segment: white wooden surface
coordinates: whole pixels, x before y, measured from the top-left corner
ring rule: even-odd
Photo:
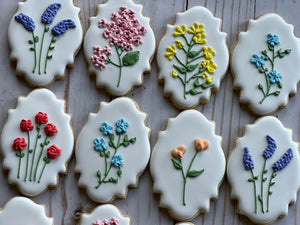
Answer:
[[[213,14],[223,20],[223,29],[228,35],[227,43],[230,50],[231,50],[237,38],[238,31],[245,30],[247,19],[256,18],[264,13],[275,12],[284,17],[288,23],[295,24],[295,34],[300,38],[300,17],[299,13],[300,1],[292,0],[281,1],[261,0],[149,0],[135,0],[144,5],[144,14],[151,18],[151,23],[158,43],[164,33],[166,23],[173,23],[175,13],[196,5],[202,5],[211,10]],[[67,71],[65,79],[54,83],[48,87],[60,98],[65,98],[67,102],[67,111],[73,114],[73,126],[76,137],[86,121],[89,112],[96,112],[100,101],[108,101],[112,99],[103,89],[96,89],[94,78],[88,75],[86,63],[81,49],[76,59],[74,68]],[[212,95],[211,100],[204,106],[200,105],[196,109],[204,113],[208,119],[216,120],[216,134],[223,136],[223,147],[226,157],[233,146],[234,138],[241,135],[243,126],[247,123],[251,123],[258,117],[251,113],[246,106],[239,104],[238,92],[232,92],[232,79],[229,71],[221,86],[220,90],[216,95]],[[79,189],[77,185],[78,176],[73,173],[75,159],[73,158],[69,166],[69,174],[60,178],[59,187],[55,190],[48,191],[40,196],[32,199],[38,203],[47,205],[47,215],[55,217],[55,225],[78,225],[81,212],[89,212],[97,205],[87,197],[84,191]],[[2,127],[7,117],[7,109],[15,107],[17,96],[25,95],[31,90],[21,77],[16,77],[14,68],[10,62],[7,35],[7,29],[9,21],[16,10],[18,0],[0,0],[1,4],[0,19],[1,23],[0,42],[1,49],[0,56],[0,127]],[[132,216],[132,225],[171,225],[177,223],[168,214],[166,210],[158,208],[159,195],[152,195],[152,181],[148,170],[141,176],[138,188],[129,190],[127,198],[122,200],[116,200],[112,203],[119,207],[123,213]],[[151,140],[152,148],[157,139],[157,134],[159,130],[165,129],[167,118],[174,117],[180,112],[164,97],[162,88],[157,81],[157,69],[155,59],[152,64],[152,72],[145,76],[145,84],[127,95],[137,101],[143,111],[149,114],[148,126],[152,129]],[[196,217],[192,222],[197,225],[203,224],[208,225],[217,224],[235,225],[253,224],[246,218],[235,213],[235,202],[230,200],[230,188],[225,178],[221,187],[218,200],[211,203],[209,213]],[[300,129],[300,93],[291,98],[287,108],[277,111],[273,115],[279,118],[286,127],[292,128],[294,141],[299,141]],[[76,5],[81,8],[81,19],[85,32],[88,27],[88,18],[96,14],[96,5],[103,2],[103,0],[75,0]],[[14,187],[7,184],[7,172],[0,171],[0,208],[5,204],[7,200],[20,194]],[[295,205],[290,207],[288,216],[279,220],[274,224],[300,224],[300,201]]]

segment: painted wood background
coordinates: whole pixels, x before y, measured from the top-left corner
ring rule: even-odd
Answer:
[[[276,12],[285,18],[288,23],[295,24],[295,34],[300,38],[300,1],[294,0],[196,0],[135,0],[144,5],[144,14],[151,18],[151,24],[154,29],[157,45],[165,30],[165,25],[173,22],[175,13],[183,11],[195,5],[205,6],[216,16],[223,20],[222,29],[228,34],[227,43],[230,51],[236,41],[238,32],[245,30],[248,19],[257,17],[267,12]],[[73,126],[76,137],[86,121],[89,112],[96,112],[100,101],[108,101],[112,99],[103,89],[96,89],[94,77],[89,77],[85,60],[81,49],[76,59],[74,68],[67,71],[65,79],[54,83],[48,87],[60,98],[65,98],[67,102],[67,111],[73,115]],[[247,123],[251,123],[258,117],[248,111],[248,107],[239,104],[238,92],[233,92],[231,76],[229,70],[222,84],[219,92],[211,97],[210,101],[204,106],[200,105],[196,109],[204,113],[207,118],[216,121],[216,134],[223,136],[223,148],[227,158],[233,146],[234,138],[241,135],[243,126]],[[90,200],[82,190],[77,187],[78,176],[74,174],[75,159],[73,158],[69,166],[69,175],[60,177],[59,187],[32,199],[38,203],[46,205],[48,215],[55,218],[55,225],[75,225],[79,224],[80,213],[89,212],[98,205]],[[9,50],[7,38],[7,29],[9,21],[16,10],[18,0],[1,0],[0,17],[1,24],[0,39],[0,127],[2,127],[7,117],[7,109],[15,108],[17,96],[25,95],[31,90],[21,77],[16,77],[15,70],[9,59]],[[168,214],[166,210],[158,208],[159,195],[152,195],[152,181],[148,170],[141,176],[138,188],[129,190],[127,198],[122,200],[116,200],[112,203],[119,207],[123,213],[132,216],[132,225],[171,225],[177,223]],[[165,129],[167,118],[176,116],[180,112],[163,95],[163,88],[157,83],[157,69],[155,59],[152,64],[152,72],[145,76],[145,84],[131,92],[127,97],[132,97],[149,116],[147,125],[152,129],[151,142],[152,148],[157,140],[157,131]],[[221,186],[218,200],[211,202],[209,213],[197,216],[192,222],[196,225],[204,224],[209,225],[238,225],[253,224],[246,218],[235,213],[235,202],[230,200],[230,189],[226,179]],[[292,128],[294,141],[299,141],[300,129],[300,93],[290,99],[288,107],[272,114],[279,118],[286,127]],[[76,5],[81,8],[81,19],[85,32],[88,27],[88,18],[96,15],[96,5],[103,2],[103,0],[75,0]],[[0,171],[0,207],[4,206],[7,200],[20,194],[14,187],[7,184],[7,173]],[[295,205],[290,207],[288,216],[279,220],[274,224],[300,224],[300,201]]]

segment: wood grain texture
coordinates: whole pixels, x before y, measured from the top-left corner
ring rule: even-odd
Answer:
[[[295,34],[300,38],[300,18],[299,14],[300,1],[292,0],[281,1],[257,0],[136,0],[136,3],[144,4],[144,14],[151,18],[151,24],[156,36],[157,45],[165,31],[165,25],[174,23],[174,14],[196,5],[206,6],[216,16],[223,20],[222,30],[228,34],[227,39],[228,48],[231,50],[236,40],[239,31],[245,31],[247,20],[251,18],[256,18],[268,12],[274,12],[280,14],[288,23],[295,24]],[[96,112],[100,101],[108,101],[112,99],[103,89],[96,89],[95,78],[89,76],[82,49],[76,58],[74,68],[67,71],[65,79],[54,83],[48,87],[60,98],[65,98],[67,102],[67,111],[73,115],[73,126],[76,138],[86,121],[89,112]],[[257,117],[249,111],[247,106],[239,104],[239,93],[232,90],[232,79],[229,71],[223,81],[219,92],[211,96],[210,101],[205,105],[200,105],[196,109],[204,113],[208,119],[216,121],[216,133],[223,137],[223,148],[227,158],[233,146],[235,137],[241,136],[243,126],[248,123],[252,123]],[[79,224],[80,213],[89,212],[98,205],[87,197],[84,191],[77,187],[78,177],[74,172],[75,159],[73,158],[69,166],[69,175],[60,177],[58,189],[49,191],[32,199],[38,203],[46,205],[47,215],[55,217],[55,225],[75,225]],[[0,15],[1,26],[0,39],[1,50],[0,57],[0,74],[1,78],[0,87],[0,127],[2,127],[7,118],[7,109],[15,108],[17,96],[25,95],[31,90],[22,78],[15,76],[15,67],[10,63],[7,36],[7,29],[9,21],[16,10],[18,0],[0,0],[2,9]],[[117,200],[113,202],[123,213],[132,216],[132,225],[172,225],[176,223],[168,214],[166,210],[158,208],[159,196],[152,193],[152,182],[148,168],[140,179],[138,189],[129,189],[127,199]],[[151,74],[145,75],[144,86],[137,88],[126,96],[132,97],[149,116],[147,125],[153,130],[150,139],[152,148],[157,140],[158,130],[164,130],[168,117],[175,117],[180,111],[173,106],[170,101],[163,96],[163,87],[157,83],[157,69],[154,57]],[[235,202],[230,200],[230,188],[226,179],[221,186],[218,200],[211,202],[210,211],[195,218],[192,222],[196,225],[240,225],[253,224],[246,218],[235,213]],[[287,108],[277,111],[273,115],[279,118],[285,126],[293,129],[293,141],[299,141],[300,129],[300,95],[298,90],[297,96],[291,98]],[[88,18],[96,15],[96,6],[105,0],[75,0],[76,5],[82,9],[81,18],[84,31],[88,29]],[[0,208],[4,205],[8,199],[21,194],[15,188],[7,183],[7,172],[0,171]],[[288,224],[300,224],[300,200],[294,206],[290,207],[288,216],[279,220],[273,224],[279,225]]]

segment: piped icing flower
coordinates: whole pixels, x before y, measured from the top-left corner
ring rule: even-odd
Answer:
[[[108,135],[113,133],[112,132],[113,126],[110,124],[106,122],[103,122],[102,126],[100,127],[100,131],[103,132],[104,135]]]
[[[278,72],[276,71],[278,70],[273,70],[269,72],[268,75],[270,79],[270,83],[272,84],[277,83],[279,83],[281,78],[282,78],[282,74]]]
[[[293,157],[293,153],[292,149],[288,149],[282,157],[278,161],[274,163],[272,167],[274,171],[275,172],[279,171],[283,169],[289,164]]]
[[[243,162],[245,169],[248,170],[254,169],[254,163],[252,157],[252,156],[248,147],[245,147],[244,149]]]
[[[210,45],[210,47],[204,46],[203,45],[202,51],[203,49],[203,53],[205,57],[207,60],[211,60],[216,53]]]
[[[26,15],[22,13],[21,13],[14,17],[16,18],[14,19],[18,20],[16,21],[22,24],[27,31],[31,32],[35,30],[35,24],[32,18],[27,15]]]
[[[53,22],[54,18],[56,15],[58,10],[61,8],[61,4],[59,3],[55,3],[48,6],[48,7],[44,12],[41,17],[41,22],[45,24],[51,24]]]
[[[122,134],[126,132],[129,125],[129,122],[122,118],[121,119],[117,121],[116,126],[116,130],[117,134]]]
[[[165,54],[166,58],[167,56],[170,61],[174,58],[174,57],[177,51],[176,52],[176,47],[173,43],[173,45],[169,46],[166,48],[167,52]]]
[[[25,120],[23,119],[20,124],[20,128],[22,132],[27,132],[33,130],[33,126],[34,127],[31,121],[32,120]]]
[[[274,46],[280,43],[279,38],[279,36],[275,34],[269,33],[267,36],[267,41],[269,45]]]
[[[213,74],[214,73],[216,68],[217,68],[217,64],[211,59],[211,60],[206,61],[206,65],[205,66],[207,70],[208,73]]]
[[[195,22],[193,26],[192,24],[188,30],[188,33],[194,34],[199,33],[204,33],[204,24],[200,24],[199,22]]]
[[[47,157],[51,159],[55,159],[57,158],[61,155],[62,149],[61,149],[57,146],[55,145],[50,146],[47,150]]]
[[[105,143],[105,139],[103,138],[99,139],[101,138],[96,138],[94,141],[94,149],[98,151],[103,151],[108,149],[108,145]]]
[[[114,155],[111,162],[115,167],[119,167],[119,166],[123,165],[124,161],[123,160],[123,155],[121,154],[117,154],[119,155]]]
[[[205,39],[206,35],[205,33],[200,33],[202,34],[197,34],[193,39],[194,42],[198,44],[204,44],[208,41]]]
[[[51,31],[54,36],[59,36],[64,34],[67,30],[71,28],[72,29],[76,27],[76,25],[74,21],[70,19],[65,19],[67,20],[63,20],[58,23],[58,24],[53,27]]]
[[[186,151],[186,147],[185,145],[181,145],[178,147],[173,149],[171,153],[171,154],[174,158],[178,159],[182,158],[184,154]]]
[[[266,136],[266,137],[268,144],[268,145],[263,154],[263,157],[266,158],[270,158],[274,153],[277,147],[275,140],[269,135]]]
[[[52,136],[56,135],[57,131],[58,132],[57,126],[52,123],[50,123],[46,125],[44,129],[45,133],[49,136]]]
[[[35,116],[35,120],[37,124],[46,124],[48,121],[48,117],[47,113],[40,112]]]
[[[257,54],[253,54],[253,55],[250,61],[251,61],[251,63],[255,64],[257,68],[259,68],[263,65],[265,64],[265,57],[263,56],[261,56]]]
[[[187,30],[187,26],[184,24],[180,27],[181,26],[176,26],[175,31],[173,34],[174,37],[181,36],[185,34]]]
[[[13,143],[12,146],[15,151],[22,151],[27,145],[26,140],[25,142],[25,138],[16,138]]]

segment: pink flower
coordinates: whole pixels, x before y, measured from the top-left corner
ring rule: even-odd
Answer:
[[[44,129],[44,130],[46,134],[46,135],[50,136],[54,136],[58,131],[57,127],[53,124],[51,123],[50,123],[46,125]]]
[[[35,120],[37,124],[46,124],[48,121],[48,117],[47,113],[40,112],[35,116]]]
[[[24,138],[16,138],[13,143],[12,146],[15,151],[22,151],[27,145],[27,144]]]
[[[109,221],[105,219],[102,223],[104,225],[111,225],[110,221]]]
[[[105,19],[101,19],[98,24],[98,27],[101,28],[107,27],[109,24],[109,22]]]
[[[47,157],[53,159],[54,159],[58,158],[61,154],[62,150],[55,145],[50,146],[47,150]]]
[[[25,120],[23,119],[20,124],[20,128],[22,132],[27,132],[33,130],[34,125],[33,127],[31,120]]]
[[[99,46],[94,46],[93,51],[94,55],[92,57],[91,55],[91,60],[95,67],[101,70],[105,68],[106,66],[105,64],[108,58],[107,55],[110,55],[112,51],[110,47],[106,45],[104,48],[102,48]]]
[[[104,225],[101,223],[102,222],[98,220],[94,222],[93,225]]]
[[[116,218],[112,218],[110,224],[113,225],[119,225],[119,220]]]

